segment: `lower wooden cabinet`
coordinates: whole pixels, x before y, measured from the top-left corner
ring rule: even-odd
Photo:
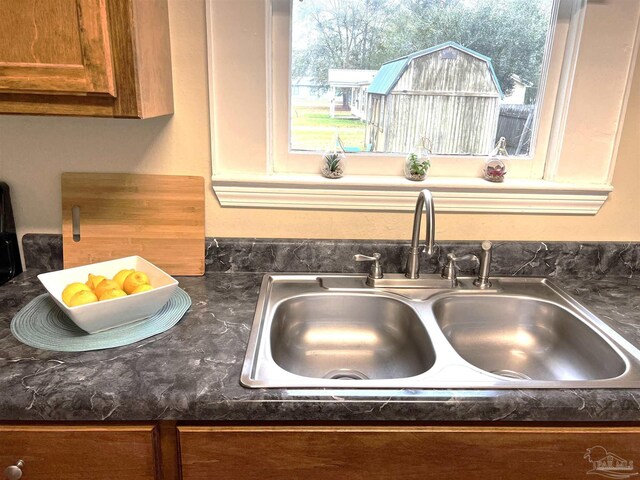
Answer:
[[[610,474],[631,475],[640,471],[640,428],[569,428],[397,427],[295,427],[178,427],[183,480],[226,479],[346,480],[403,479],[413,480],[444,479],[486,480],[513,479],[552,480],[598,478],[628,478]]]
[[[6,468],[21,461],[22,480],[104,480],[108,479],[147,480],[253,480],[392,480],[397,479],[420,480],[443,479],[487,480],[511,479],[524,480],[561,480],[595,478],[640,478],[640,427],[430,427],[392,426],[370,427],[340,426],[329,427],[239,426],[177,426],[174,421],[146,425],[0,425],[0,478],[16,479],[3,473]]]
[[[158,478],[159,467],[158,440],[155,426],[41,426],[0,426],[0,479],[11,478],[11,476],[2,476],[6,468],[22,460],[22,480],[111,480],[116,479],[139,480],[152,480]]]

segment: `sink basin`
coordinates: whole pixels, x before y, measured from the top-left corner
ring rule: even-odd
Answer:
[[[363,295],[343,295],[302,295],[284,301],[278,305],[274,312],[270,335],[271,350],[274,361],[285,370],[301,376],[335,379],[378,379],[411,377],[431,369],[435,361],[435,353],[426,329],[416,312],[407,304],[392,298]]]
[[[395,280],[390,287],[367,286],[364,275],[314,274],[267,274],[263,279],[240,382],[249,388],[315,388],[338,389],[347,394],[355,389],[427,389],[432,388],[499,389],[546,388],[640,388],[640,351],[552,282],[541,278],[492,278],[492,288],[482,289],[474,287],[472,278],[460,278],[457,288],[437,277],[420,276],[420,288],[401,288]]]
[[[469,295],[444,298],[433,302],[433,312],[439,326],[449,342],[462,358],[480,369],[499,375],[520,379],[561,381],[604,379],[620,376],[625,372],[626,366],[622,358],[604,339],[572,313],[556,304],[524,297],[489,295],[485,296]]]

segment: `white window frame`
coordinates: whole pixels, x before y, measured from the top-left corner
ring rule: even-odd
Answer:
[[[289,147],[291,138],[290,72],[292,61],[290,47],[291,27],[290,0],[271,0],[272,22],[268,29],[273,47],[271,55],[270,81],[274,100],[271,126],[273,147],[271,160],[274,173],[290,173],[312,174],[318,172],[319,152],[291,151]],[[554,110],[553,106],[558,92],[566,43],[569,30],[569,20],[572,16],[573,0],[553,0],[549,40],[545,45],[546,49],[539,91],[540,100],[533,128],[532,141],[534,156],[515,157],[509,166],[508,176],[512,179],[541,179],[543,175]],[[355,154],[348,154],[348,170],[359,174],[391,177],[402,174],[405,155],[388,153],[373,153],[362,152]],[[479,178],[487,156],[474,155],[434,155],[429,172],[429,177]],[[545,88],[548,76],[552,88]],[[286,102],[279,100],[286,97]]]
[[[494,185],[479,178],[478,172],[484,159],[464,157],[466,176],[451,176],[445,166],[459,164],[460,158],[437,156],[426,182],[410,182],[400,174],[401,157],[395,157],[399,173],[391,174],[389,156],[350,157],[347,175],[339,180],[325,179],[315,172],[320,160],[295,161],[309,153],[288,153],[289,97],[289,0],[207,0],[207,29],[209,60],[210,112],[212,139],[213,188],[222,206],[249,207],[405,211],[412,211],[418,189],[429,188],[433,193],[436,210],[448,212],[480,212],[596,214],[612,189],[611,182],[620,132],[638,44],[638,21],[640,10],[633,0],[620,0],[612,5],[587,5],[586,0],[562,0],[554,48],[558,48],[558,39],[562,40],[564,62],[550,66],[549,77],[558,88],[546,89],[538,139],[544,142],[544,162],[534,162],[520,172],[513,166],[504,183]],[[597,57],[592,50],[602,54],[602,50],[613,52],[607,60],[609,90],[603,92],[594,81],[583,82],[580,75]],[[584,118],[594,114],[600,115],[593,125],[584,125]],[[542,151],[539,142],[535,150]]]

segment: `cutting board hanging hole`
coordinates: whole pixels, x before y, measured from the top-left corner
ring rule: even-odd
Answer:
[[[72,220],[73,242],[79,242],[81,238],[80,231],[80,206],[76,205],[72,207]]]

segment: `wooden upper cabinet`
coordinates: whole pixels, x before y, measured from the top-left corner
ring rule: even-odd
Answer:
[[[0,17],[0,91],[7,92],[58,93],[75,94],[103,94],[115,97],[115,86],[109,33],[107,24],[108,16],[105,0],[48,0],[44,2],[37,0],[0,0],[0,12],[4,12]]]
[[[147,118],[173,113],[172,79],[167,0],[0,0],[0,113],[46,114],[136,118]]]

